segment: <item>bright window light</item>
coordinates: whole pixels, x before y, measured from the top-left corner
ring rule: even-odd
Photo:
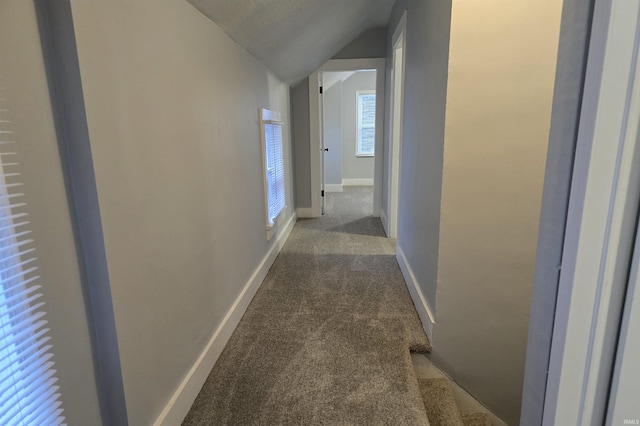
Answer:
[[[37,270],[35,253],[30,236],[29,224],[22,200],[24,194],[19,192],[21,185],[14,151],[7,148],[15,145],[9,114],[0,87],[0,425],[61,425],[64,420],[51,351],[52,347],[44,311]]]
[[[284,161],[283,154],[282,127],[279,113],[265,109],[261,109],[260,112],[264,170],[265,182],[265,195],[267,223],[267,238],[270,239],[272,230],[276,224],[279,216],[284,210],[286,206],[285,181]]]
[[[356,90],[357,102],[357,133],[356,156],[374,156],[375,150],[375,127],[376,105],[376,96],[375,91],[371,90]]]

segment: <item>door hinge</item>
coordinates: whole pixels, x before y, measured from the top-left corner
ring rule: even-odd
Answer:
[[[323,94],[323,88],[321,85],[319,88],[319,93],[322,94]]]
[[[323,190],[321,190],[321,197],[322,197],[326,196],[324,195],[325,191]]]

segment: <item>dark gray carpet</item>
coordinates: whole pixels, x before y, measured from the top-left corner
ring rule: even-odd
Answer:
[[[379,219],[371,217],[371,189],[353,188],[346,192],[328,194],[327,215],[322,218],[298,221],[287,242],[212,371],[185,420],[185,425],[429,425],[410,357],[410,351],[426,351],[430,349],[394,256],[393,241],[386,239]]]
[[[466,426],[459,410],[449,383],[448,378],[422,378],[418,380],[424,403],[431,426]]]
[[[486,413],[476,412],[477,413],[461,412],[464,426],[492,426],[492,423],[489,417]]]

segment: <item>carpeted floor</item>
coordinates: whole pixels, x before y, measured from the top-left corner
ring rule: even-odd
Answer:
[[[395,259],[393,241],[386,239],[379,219],[371,217],[372,192],[369,187],[353,187],[344,193],[328,193],[326,217],[298,221],[287,242],[212,371],[185,420],[183,425],[429,425],[410,357],[410,351],[426,351],[430,349]]]

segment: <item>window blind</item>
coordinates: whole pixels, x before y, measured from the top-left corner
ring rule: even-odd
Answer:
[[[47,324],[37,270],[35,252],[30,237],[29,222],[24,211],[25,203],[21,201],[25,194],[18,192],[21,185],[19,181],[18,163],[14,161],[16,153],[10,152],[8,147],[15,146],[8,110],[0,87],[0,425],[60,425],[64,421],[62,405],[54,369],[51,340]]]
[[[264,163],[265,173],[265,195],[267,210],[267,229],[268,231],[275,225],[277,218],[284,209],[286,205],[284,160],[283,156],[282,133],[282,124],[278,113],[265,109],[261,109],[261,126],[263,142]]]
[[[373,156],[375,149],[375,108],[376,98],[375,91],[366,90],[360,90],[356,92],[357,94],[357,139],[356,156]]]

